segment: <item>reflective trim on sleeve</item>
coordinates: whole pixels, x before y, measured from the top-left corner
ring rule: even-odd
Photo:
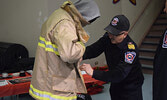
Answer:
[[[80,43],[83,47],[85,50],[85,46],[84,43],[79,41],[78,43]]]
[[[66,97],[55,95],[51,93],[45,91],[41,91],[36,89],[32,86],[32,83],[30,86],[29,93],[34,97],[37,99],[44,100],[76,100],[77,98],[77,96],[67,97]]]
[[[40,36],[38,44],[38,46],[45,48],[45,51],[47,51],[55,53],[57,55],[59,55],[58,48],[54,43],[53,45],[50,41],[46,41],[45,38],[44,38]]]

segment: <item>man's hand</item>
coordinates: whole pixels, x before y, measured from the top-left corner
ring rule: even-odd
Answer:
[[[92,76],[93,74],[93,70],[90,64],[84,64],[86,63],[83,64],[79,67],[81,71],[85,71],[88,75]]]

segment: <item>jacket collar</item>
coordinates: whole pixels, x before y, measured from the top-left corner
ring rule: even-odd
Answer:
[[[73,19],[76,25],[77,34],[81,42],[85,43],[89,40],[89,36],[82,27],[83,26],[90,24],[90,23],[86,21],[78,11],[72,2],[68,1],[64,2],[64,4],[60,7],[63,9],[69,13],[69,14]]]

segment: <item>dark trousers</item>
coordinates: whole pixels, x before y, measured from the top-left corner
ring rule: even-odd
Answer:
[[[113,100],[143,100],[142,91],[142,87],[141,86],[136,88],[131,89],[133,88],[131,88],[127,89],[129,88],[124,89],[122,86],[118,85],[114,85],[110,87],[110,95],[112,99]]]
[[[153,100],[167,100],[167,49],[165,50],[166,49],[162,50],[161,49],[161,53],[160,51],[157,56],[155,56],[154,64],[153,73]]]

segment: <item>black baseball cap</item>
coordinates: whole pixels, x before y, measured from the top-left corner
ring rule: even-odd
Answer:
[[[128,20],[126,16],[122,15],[118,15],[114,17],[113,17],[110,23],[104,30],[105,30],[110,33],[114,35],[118,35],[123,31],[128,31],[130,26],[129,20]]]

